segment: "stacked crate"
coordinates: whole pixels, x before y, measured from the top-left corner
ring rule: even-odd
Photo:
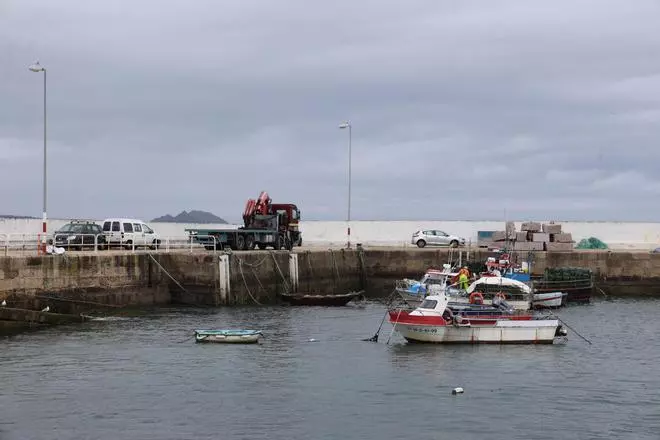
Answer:
[[[535,222],[523,222],[521,226],[521,232],[518,233],[517,240],[514,246],[514,250],[525,251],[544,251],[547,240],[545,235],[542,231],[542,227],[541,223]]]
[[[573,250],[573,242],[571,234],[562,232],[561,225],[552,223],[542,224],[538,222],[523,222],[521,226],[521,231],[516,231],[512,221],[507,223],[504,231],[497,231],[493,232],[492,237],[493,244],[497,245],[498,243],[504,245],[504,241],[513,243],[513,249],[517,251],[569,251]]]

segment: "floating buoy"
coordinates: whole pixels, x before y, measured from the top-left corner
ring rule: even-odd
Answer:
[[[461,387],[457,387],[452,390],[452,395],[462,394],[464,393],[464,389]]]
[[[313,338],[311,338],[307,341],[310,342],[317,342],[317,340]]]

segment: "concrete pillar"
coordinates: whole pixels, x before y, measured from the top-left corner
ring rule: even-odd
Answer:
[[[226,304],[230,293],[230,262],[228,254],[220,254],[218,262],[219,266],[218,277],[218,292],[220,296],[220,304]]]
[[[289,253],[289,277],[290,277],[292,293],[298,292],[299,280],[299,273],[298,258],[298,254],[294,253]]]

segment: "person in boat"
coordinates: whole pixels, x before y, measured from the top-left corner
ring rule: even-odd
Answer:
[[[501,277],[501,273],[494,265],[490,265],[492,266],[489,266],[489,271],[492,276]]]
[[[469,273],[470,275],[468,268],[465,266],[459,270],[459,286],[461,290],[467,290],[467,289],[469,285]]]

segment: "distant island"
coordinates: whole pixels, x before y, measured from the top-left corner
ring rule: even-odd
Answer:
[[[183,211],[175,216],[169,215],[169,214],[152,219],[151,222],[160,222],[183,223],[205,223],[228,224],[225,220],[209,212],[196,210],[189,211],[191,212]]]

